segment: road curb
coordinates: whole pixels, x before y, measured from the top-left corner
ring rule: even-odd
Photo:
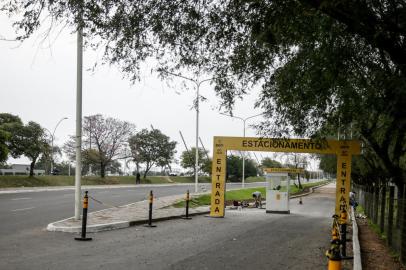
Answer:
[[[124,221],[119,221],[110,223],[102,224],[88,225],[86,231],[89,233],[95,233],[105,231],[120,229],[126,228],[134,226],[146,224],[148,223],[148,219],[140,219],[142,220]],[[80,233],[82,226],[58,226],[54,224],[61,222],[71,219],[71,218],[66,219],[51,223],[47,225],[46,230],[52,232],[78,233]],[[185,216],[183,215],[174,215],[163,217],[153,219],[153,222],[157,222],[169,220],[179,219]],[[189,213],[189,216],[193,216],[209,214],[211,211],[200,211],[202,212]]]
[[[75,190],[75,186],[48,186],[46,187],[32,187],[10,188],[0,188],[0,194],[28,193],[36,192],[53,191],[58,191]],[[193,185],[193,183],[174,183],[172,184],[140,184],[134,185],[136,184],[120,185],[85,185],[81,187],[82,190],[89,189],[87,190],[99,189],[103,189],[110,188],[108,189],[131,188],[140,188],[157,187],[157,186],[161,187],[182,186],[186,186]],[[208,183],[201,183],[204,184],[210,184]]]
[[[126,228],[130,226],[128,221],[124,221],[120,222],[121,221],[117,222],[111,223],[92,225],[88,225],[85,230],[89,233],[94,233],[104,231],[119,229]],[[59,226],[53,225],[57,222],[51,223],[47,226],[46,230],[52,232],[57,232],[76,233],[80,233],[81,231],[81,226]]]
[[[352,230],[353,232],[353,258],[354,256],[353,265],[353,269],[356,270],[362,270],[362,266],[361,255],[360,245],[358,235],[358,229],[357,222],[355,216],[355,211],[354,207],[351,207]]]

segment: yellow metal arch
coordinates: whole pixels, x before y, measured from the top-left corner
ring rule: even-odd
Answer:
[[[249,137],[219,137],[215,136],[213,140],[212,182],[211,209],[210,216],[215,217],[224,217],[225,211],[225,196],[226,154],[227,150],[252,151],[277,152],[312,153],[329,154],[333,154],[337,155],[337,178],[336,201],[335,211],[338,215],[341,210],[346,209],[349,204],[349,196],[352,155],[360,155],[360,142],[355,140],[326,140],[294,139],[263,138]]]

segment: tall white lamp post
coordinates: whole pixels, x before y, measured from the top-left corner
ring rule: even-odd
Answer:
[[[76,137],[75,135],[76,143],[76,155],[75,178],[75,219],[78,220],[80,219],[81,205],[81,169],[82,165],[81,160],[82,136],[82,86],[83,64],[83,32],[82,27],[79,27],[77,34],[77,65],[76,104]]]
[[[63,117],[63,118],[59,120],[59,121],[55,127],[54,130],[52,134],[51,141],[51,173],[53,172],[54,168],[53,169],[54,164],[53,159],[54,155],[53,154],[54,141],[55,137],[55,133],[57,128],[63,120],[67,120],[69,118],[67,117]]]
[[[201,81],[170,72],[166,71],[162,71],[170,75],[178,77],[187,80],[195,84],[196,90],[196,102],[195,106],[196,110],[196,124],[195,153],[195,193],[199,192],[198,191],[198,171],[199,165],[198,167],[199,157],[199,151],[198,153],[199,146],[198,141],[199,143],[199,99],[200,95],[199,93],[201,84],[212,80],[215,79],[214,77],[202,80]]]
[[[54,144],[55,134],[57,128],[63,120],[65,120],[69,118],[67,117],[63,117],[63,118],[59,120],[54,129],[52,133],[47,129],[45,128],[49,133],[51,137],[51,169],[50,167],[51,175],[54,169],[53,167],[54,165],[53,159],[54,157],[53,152],[54,148]]]
[[[243,136],[245,139],[246,121],[250,119],[264,114],[264,113],[259,114],[255,115],[245,118],[240,117],[232,115],[221,113],[223,115],[241,120],[243,121]],[[245,185],[245,154],[243,150],[242,153],[242,186],[244,189]]]

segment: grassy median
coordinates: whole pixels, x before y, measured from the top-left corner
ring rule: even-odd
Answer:
[[[266,187],[258,187],[256,188],[251,188],[235,190],[226,191],[226,201],[230,203],[234,200],[241,201],[248,201],[252,200],[252,193],[259,190],[263,194],[263,198],[266,198]],[[302,184],[303,188],[304,189],[300,189],[294,185],[290,185],[290,195],[294,195],[299,194],[307,191],[311,187],[317,186],[319,185],[328,183],[330,181],[321,181],[319,182]],[[197,207],[201,206],[210,205],[211,194],[205,194],[194,198],[190,199],[190,207]],[[175,207],[185,207],[185,202],[184,200],[172,205]]]
[[[73,186],[75,181],[73,176],[54,176],[50,175],[29,177],[25,175],[15,176],[7,176],[0,176],[0,188],[25,187],[34,187],[57,186]],[[135,176],[107,176],[103,178],[96,176],[82,176],[82,185],[104,185],[127,184],[135,184]],[[169,176],[149,176],[145,179],[141,177],[141,184],[159,184],[182,183],[194,183],[194,176],[187,177],[175,176],[167,177]],[[199,177],[199,183],[205,183],[210,182],[210,177]]]

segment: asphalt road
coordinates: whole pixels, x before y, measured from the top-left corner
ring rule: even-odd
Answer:
[[[53,191],[30,192],[18,193],[0,194],[0,236],[13,234],[17,234],[21,231],[35,228],[40,229],[45,228],[49,223],[73,216],[74,214],[74,190],[51,190]],[[154,190],[154,196],[159,197],[180,194],[185,194],[187,190],[194,190],[194,185],[183,185],[163,186],[158,185],[151,187],[145,187],[139,186],[120,188],[100,188],[100,186],[95,189],[89,189],[89,195],[104,203],[104,205],[90,199],[89,210],[91,212],[115,206],[123,205],[147,199],[150,190]],[[227,189],[240,188],[242,184],[228,184]],[[205,186],[207,190],[210,190],[210,184],[199,184]],[[258,184],[246,184],[247,187],[258,186]]]
[[[324,253],[329,244],[329,231],[334,205],[334,193],[326,194],[316,193],[303,199],[304,205],[299,205],[295,199],[291,201],[291,215],[266,214],[263,210],[256,209],[239,211],[228,211],[225,218],[210,218],[202,216],[195,217],[191,220],[173,220],[157,223],[158,227],[152,228],[137,226],[120,230],[90,234],[95,239],[90,242],[78,242],[73,240],[73,234],[47,232],[40,228],[25,229],[13,236],[1,234],[0,249],[0,269],[152,269],[302,269],[326,269],[327,262]]]

